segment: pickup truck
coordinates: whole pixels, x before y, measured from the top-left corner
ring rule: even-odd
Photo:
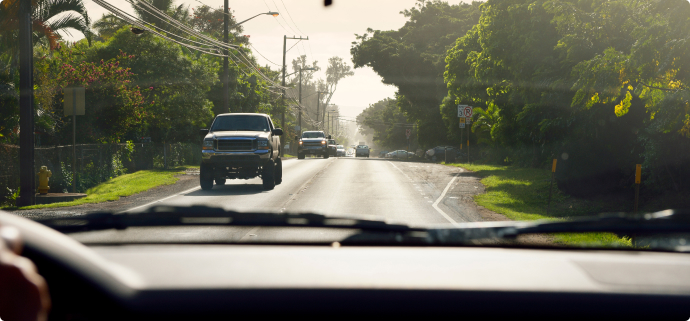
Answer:
[[[282,129],[275,127],[269,115],[265,114],[245,113],[218,114],[209,129],[201,129],[200,132],[203,137],[202,150],[202,159],[200,169],[200,185],[203,190],[209,190],[213,188],[214,180],[217,185],[224,185],[227,179],[248,179],[261,176],[264,190],[270,190],[282,182],[282,161],[280,157],[281,147],[280,137],[283,133]]]
[[[328,138],[323,131],[304,131],[301,137],[296,136],[295,139],[298,140],[298,159],[304,159],[307,154],[315,155],[319,156],[323,156],[323,158],[329,158],[330,152],[328,140],[332,138],[329,134]]]

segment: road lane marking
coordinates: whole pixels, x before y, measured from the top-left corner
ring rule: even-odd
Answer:
[[[457,176],[454,176],[451,180],[447,185],[439,197],[432,205],[432,207],[451,223],[454,225],[459,226],[459,223],[446,214],[443,210],[438,207],[438,205],[447,193],[450,188],[455,180],[456,180]],[[410,177],[394,164],[392,162],[388,161],[391,165],[399,171],[406,177],[411,181]],[[431,203],[431,201],[427,202]],[[462,169],[459,170],[463,171]]]
[[[432,207],[438,211],[441,215],[454,225],[459,226],[459,224],[449,216],[441,209],[437,206],[444,197],[450,188],[450,187],[455,180],[456,180],[457,176],[454,176],[445,188],[444,190],[439,197],[432,205]]]
[[[153,204],[158,203],[177,196],[195,191],[201,188],[198,186],[170,196],[161,199],[142,205],[132,208],[126,210],[118,213],[124,213],[132,211],[140,208],[149,206]]]

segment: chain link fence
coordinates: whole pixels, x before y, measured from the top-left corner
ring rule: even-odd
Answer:
[[[74,146],[76,159],[73,158],[73,145],[35,147],[35,155],[34,172],[38,173],[41,166],[46,166],[52,173],[50,180],[50,193],[73,192],[73,159],[76,160],[76,192],[84,192],[88,189],[110,179],[126,173],[131,173],[139,170],[156,169],[162,169],[186,165],[199,165],[201,161],[200,144],[188,143],[124,143],[120,144],[82,144]],[[20,184],[19,171],[19,146],[13,145],[0,144],[0,200],[0,204],[12,205],[17,196]]]

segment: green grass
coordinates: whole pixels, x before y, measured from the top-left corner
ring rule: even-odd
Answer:
[[[529,220],[548,219],[555,220],[593,214],[604,211],[611,211],[612,203],[600,204],[595,201],[578,200],[562,193],[554,184],[550,210],[547,216],[547,206],[551,175],[550,171],[546,169],[522,168],[510,166],[478,165],[464,164],[448,164],[472,171],[481,178],[481,182],[486,188],[486,193],[474,196],[475,201],[480,205],[490,210],[504,215],[513,220]],[[554,235],[554,242],[561,244],[579,246],[631,246],[630,238],[621,238],[611,233],[563,233]]]
[[[7,209],[17,209],[21,210],[72,206],[90,203],[98,203],[117,200],[121,197],[133,195],[160,186],[173,184],[178,181],[177,175],[184,174],[187,169],[199,168],[198,166],[184,166],[166,170],[144,170],[116,177],[87,190],[86,192],[87,196],[74,201],[35,205],[17,208],[18,207],[4,208]]]

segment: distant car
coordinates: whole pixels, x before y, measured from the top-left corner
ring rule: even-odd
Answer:
[[[346,152],[344,146],[342,145],[337,145],[336,152],[336,156],[340,157],[342,156],[346,156]]]
[[[334,139],[330,139],[329,138],[328,143],[329,156],[336,156],[337,154],[337,144],[335,140]]]
[[[370,155],[370,150],[369,146],[365,145],[357,145],[355,151],[355,157],[367,157],[367,159]]]
[[[459,150],[451,146],[438,146],[431,149],[427,150],[426,154],[426,158],[432,161],[442,161],[446,160],[446,150],[448,153],[447,161],[454,161],[455,157]]]
[[[301,137],[295,135],[295,140],[298,140],[298,159],[304,159],[307,154],[318,156],[322,156],[324,158],[329,158],[328,140],[330,139],[330,136],[327,137],[323,131],[304,131]]]

